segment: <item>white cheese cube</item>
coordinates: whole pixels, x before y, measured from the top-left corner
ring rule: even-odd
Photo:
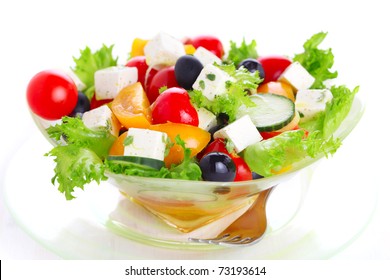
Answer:
[[[299,62],[293,62],[292,64],[287,67],[281,75],[278,80],[287,83],[291,85],[295,91],[295,92],[302,89],[307,89],[311,87],[315,80],[316,79],[312,76],[310,74]]]
[[[156,69],[160,69],[167,66],[173,66],[176,62],[179,57],[185,55],[185,51],[183,43],[175,38],[165,33],[159,33],[146,44],[144,48],[144,51],[146,59],[146,63]]]
[[[234,82],[233,78],[225,72],[212,64],[209,64],[204,67],[196,80],[193,85],[193,89],[201,91],[204,96],[212,102],[215,98],[215,97],[221,95],[226,94],[227,89],[225,84],[230,81]]]
[[[244,115],[244,116],[236,120],[230,124],[223,128],[215,132],[213,136],[215,138],[219,138],[228,139],[233,144],[235,152],[239,153],[249,146],[262,140],[263,139],[255,126],[248,115]]]
[[[198,127],[199,127],[207,131],[208,131],[213,127],[217,125],[217,118],[213,113],[208,110],[204,108],[196,108],[196,109],[198,113],[199,124]]]
[[[316,116],[319,113],[325,111],[326,105],[327,102],[331,101],[333,97],[331,92],[327,89],[313,89],[309,90],[300,90],[297,92],[295,104],[296,108],[301,116],[301,120],[304,121],[309,120]]]
[[[201,62],[203,66],[207,65],[208,64],[212,64],[216,63],[218,64],[222,64],[222,60],[213,53],[203,47],[198,47],[194,53],[193,55]]]
[[[166,133],[147,129],[135,128],[129,128],[127,135],[127,137],[131,137],[131,140],[129,144],[125,145],[124,150],[124,156],[135,156],[139,157],[150,158],[163,161],[165,153],[166,145],[168,137]]]
[[[101,129],[108,129],[114,136],[118,137],[120,128],[120,124],[119,122],[111,110],[107,105],[103,105],[92,110],[85,112],[82,117],[82,120],[86,127],[94,130]]]
[[[136,67],[114,66],[110,67],[96,71],[94,75],[95,83],[95,92],[97,100],[108,99],[112,99],[116,97],[120,90],[127,86],[137,82],[138,78],[138,71]]]

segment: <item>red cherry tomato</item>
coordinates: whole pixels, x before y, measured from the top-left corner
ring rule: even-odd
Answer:
[[[55,120],[67,115],[71,114],[77,103],[78,97],[78,93],[76,85],[70,77],[64,73],[54,70],[45,70],[35,75],[29,82],[26,95],[28,104],[32,112],[45,119],[50,120]]]
[[[159,92],[162,87],[172,88],[173,87],[179,87],[179,86],[176,80],[174,70],[174,66],[170,66],[172,67],[167,67],[160,70],[155,74],[150,83],[150,86],[146,90],[147,95],[150,102],[151,103],[153,103],[160,94]]]
[[[230,156],[232,159],[236,167],[236,176],[234,180],[235,181],[241,181],[252,180],[252,173],[249,167],[243,159],[236,154],[234,153],[229,153],[226,147],[225,142],[222,138],[217,138],[208,145],[202,152],[201,157],[211,152],[219,152],[224,153]]]
[[[187,91],[181,88],[174,87],[166,90],[158,96],[154,103],[152,107],[152,114],[153,124],[161,124],[169,122],[186,124],[196,126],[200,125],[199,124],[198,114],[196,110],[192,105]]]
[[[229,154],[228,150],[226,149],[225,142],[222,138],[217,138],[210,143],[208,145],[202,152],[199,159],[205,155],[211,152],[219,152],[227,154]]]
[[[146,57],[144,56],[134,56],[136,57],[132,57],[127,63],[126,66],[129,67],[136,67],[138,70],[138,80],[142,85],[145,90],[147,90],[147,84],[149,84],[153,77],[157,72],[158,71],[152,68],[149,69],[149,67],[146,62]]]
[[[280,76],[287,67],[291,64],[291,60],[285,57],[281,56],[265,56],[267,57],[262,57],[258,58],[258,60],[262,65],[264,70],[265,76],[265,80],[264,78],[263,84],[267,83],[271,81],[277,81]]]
[[[95,94],[94,94],[91,100],[90,104],[90,108],[91,110],[99,107],[105,104],[109,103],[114,100],[112,99],[106,99],[96,100],[96,98]]]
[[[235,181],[243,181],[252,180],[252,173],[249,167],[246,163],[241,157],[232,155],[231,158],[232,156],[233,161],[236,166],[236,176],[234,180]]]
[[[264,140],[266,140],[279,135],[285,131],[271,131],[269,132],[260,132],[260,133]],[[307,138],[309,133],[307,130],[304,130],[304,138]],[[291,129],[292,130],[297,130],[302,129],[298,125]]]
[[[203,47],[213,53],[220,58],[224,55],[224,51],[222,43],[218,38],[213,36],[207,35],[201,35],[195,37],[188,40],[188,43],[192,44],[195,48],[202,47]]]

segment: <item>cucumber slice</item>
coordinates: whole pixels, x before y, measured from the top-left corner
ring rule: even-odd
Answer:
[[[158,170],[165,166],[164,161],[159,160],[151,158],[132,156],[109,156],[108,155],[107,160],[112,161],[114,161],[118,163],[123,162],[127,163],[130,162],[134,164],[138,164],[143,166],[147,166]]]
[[[286,97],[279,95],[271,93],[266,93],[262,94],[255,94],[250,96],[250,98],[256,105],[252,107],[241,107],[238,113],[237,118],[241,117],[244,115],[248,114],[254,124],[260,132],[267,131],[274,131],[282,128],[291,122],[295,115],[295,106],[294,102],[290,99]]]

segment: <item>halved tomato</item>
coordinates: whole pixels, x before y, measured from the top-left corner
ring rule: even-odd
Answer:
[[[206,147],[210,140],[211,136],[209,132],[202,129],[198,127],[190,125],[178,123],[172,123],[168,123],[152,125],[148,129],[164,132],[168,135],[172,143],[175,143],[175,139],[178,134],[185,143],[186,147],[191,149],[191,157],[195,156]],[[164,161],[167,167],[169,167],[173,164],[177,164],[181,162],[184,158],[184,153],[182,148],[180,145],[174,144],[171,148],[168,155],[165,157]]]
[[[116,116],[122,125],[128,128],[132,127],[141,128],[148,128],[151,123],[151,117],[150,104],[145,92],[140,82],[135,83],[122,89],[114,99],[112,102],[111,108],[113,112]]]
[[[127,136],[127,132],[124,132],[115,140],[109,151],[109,155],[121,156],[124,155],[124,140],[125,140]]]
[[[270,82],[261,84],[258,88],[257,91],[259,93],[272,93],[284,96],[290,99],[294,102],[295,102],[295,97],[293,89],[289,84],[282,82],[278,82],[272,81]]]

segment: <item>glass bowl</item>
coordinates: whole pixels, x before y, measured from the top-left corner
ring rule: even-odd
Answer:
[[[213,223],[236,213],[242,214],[255,200],[260,192],[286,182],[301,171],[317,162],[322,157],[314,158],[309,157],[292,165],[291,169],[283,173],[266,178],[240,182],[213,182],[170,179],[149,178],[121,175],[106,172],[108,182],[117,188],[124,198],[143,207],[169,225],[185,235],[203,227],[210,227]],[[346,138],[358,123],[364,112],[364,106],[359,98],[355,97],[352,107],[348,115],[334,135],[342,140]],[[54,123],[42,119],[32,113],[33,118],[38,128],[50,143],[57,145],[48,135],[45,129]],[[126,227],[121,221],[113,219],[109,224],[117,223],[124,236],[132,236],[122,232]],[[224,224],[225,228],[230,224]]]

